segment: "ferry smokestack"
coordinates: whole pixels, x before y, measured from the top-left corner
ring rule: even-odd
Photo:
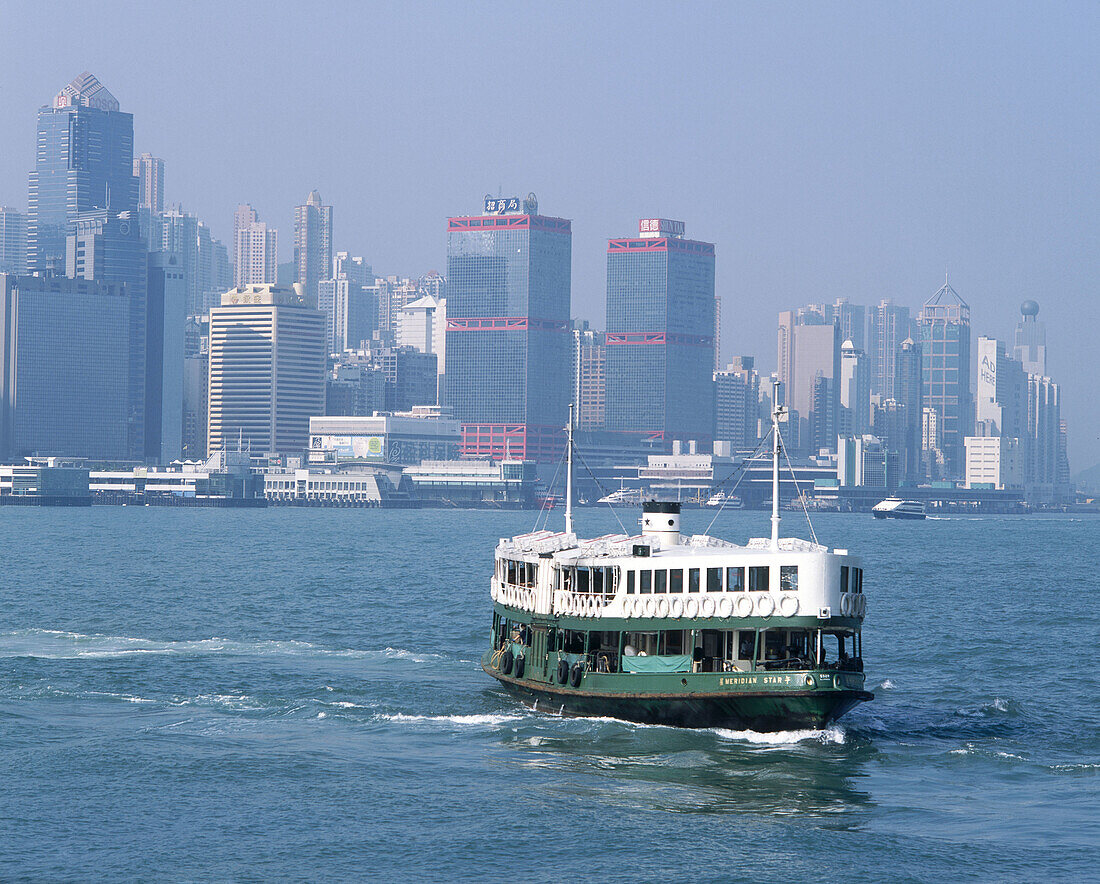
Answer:
[[[680,502],[647,501],[643,503],[642,535],[658,538],[663,547],[678,545],[681,541],[680,530]]]

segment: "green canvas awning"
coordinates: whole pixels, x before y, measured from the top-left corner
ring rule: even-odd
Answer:
[[[622,656],[622,668],[624,672],[663,673],[690,672],[692,667],[692,655],[654,655],[650,656]]]

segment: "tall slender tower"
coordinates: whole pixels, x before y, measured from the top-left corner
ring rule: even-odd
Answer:
[[[234,216],[235,284],[239,286],[255,284],[275,284],[278,270],[278,232],[259,220],[259,216],[250,205],[240,205]],[[316,291],[312,296],[316,300]]]
[[[164,160],[153,156],[148,153],[144,153],[133,162],[133,171],[138,180],[138,207],[154,213],[161,213],[164,209]]]
[[[653,218],[640,220],[638,238],[609,239],[607,256],[606,423],[609,430],[663,441],[669,448],[673,439],[709,442],[714,434],[713,378],[716,340],[715,245],[684,238],[684,222]]]
[[[332,207],[323,205],[319,192],[315,190],[309,194],[306,204],[295,208],[294,257],[296,281],[305,286],[307,295],[317,297],[317,287],[320,280],[330,278],[333,265],[332,232]]]
[[[537,199],[531,193],[526,199],[486,197],[483,215],[448,219],[447,320],[446,351],[447,402],[463,426],[464,454],[556,461],[564,446],[571,370],[570,343],[571,221],[539,215]]]
[[[134,174],[132,114],[120,112],[118,100],[91,74],[84,72],[61,90],[50,105],[38,110],[36,164],[29,177],[27,240],[28,266],[31,272],[63,272],[69,224],[81,213],[110,209],[120,212],[135,211],[138,205],[138,181]]]
[[[970,310],[968,305],[946,281],[944,285],[925,303],[920,314],[922,362],[922,390],[923,406],[937,412],[946,477],[953,479],[963,478],[965,473],[964,437],[971,434],[973,421],[973,403],[970,384],[971,352]]]

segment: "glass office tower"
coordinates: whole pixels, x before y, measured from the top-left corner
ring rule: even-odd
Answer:
[[[715,339],[715,245],[683,239],[684,223],[662,219],[642,219],[639,238],[609,240],[608,246],[607,287],[606,429],[658,440],[695,440],[705,444],[713,438],[714,422],[712,393]]]
[[[973,431],[973,406],[970,380],[971,350],[970,308],[947,282],[926,302],[920,314],[923,407],[936,410],[941,437],[945,476],[950,479],[962,479],[965,473],[964,438]]]
[[[63,272],[69,224],[78,214],[98,210],[137,211],[138,181],[133,172],[133,120],[131,114],[120,112],[118,100],[92,75],[86,71],[65,87],[55,98],[52,105],[41,108],[38,115],[35,170],[29,174],[29,201],[27,231],[29,272]]]
[[[563,447],[571,376],[570,341],[571,222],[539,215],[533,194],[525,200],[486,198],[485,215],[448,219],[446,370],[446,403],[463,425],[463,453],[471,456],[510,457],[544,461],[557,459]]]

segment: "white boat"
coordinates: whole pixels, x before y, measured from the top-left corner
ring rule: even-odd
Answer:
[[[643,499],[643,493],[641,489],[635,489],[621,488],[599,499],[597,503],[624,506],[636,506],[641,504]]]
[[[925,519],[926,515],[924,503],[920,501],[908,500],[896,497],[890,497],[877,504],[871,509],[875,518],[880,519],[892,518],[897,519]]]
[[[728,495],[724,492],[717,492],[709,497],[705,502],[705,506],[710,507],[720,507],[737,509],[742,507],[742,502],[739,496],[733,495]]]

